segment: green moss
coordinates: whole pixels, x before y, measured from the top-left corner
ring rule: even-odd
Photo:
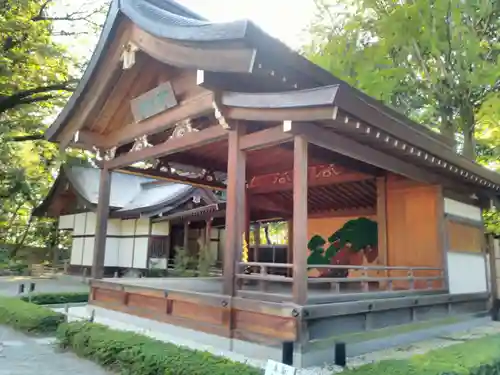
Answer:
[[[228,374],[249,375],[257,375],[262,374],[260,370],[244,364],[232,361],[226,358],[215,356],[209,353],[189,349],[160,341],[141,335],[130,332],[114,330],[99,324],[84,322],[76,322],[62,324],[57,333],[58,338],[61,348],[70,349],[78,355],[92,360],[104,367],[120,374],[149,375],[224,375]]]
[[[0,297],[0,323],[28,333],[48,333],[55,332],[57,328],[65,319],[64,315],[47,308],[23,301],[17,298]]]
[[[327,348],[333,346],[335,342],[341,341],[350,344],[393,336],[395,335],[409,333],[414,331],[427,329],[443,325],[448,325],[457,323],[471,318],[466,314],[465,316],[456,316],[443,319],[439,319],[396,326],[380,329],[346,334],[334,336],[324,340],[320,340],[313,342],[312,346],[314,350],[318,349]]]
[[[401,374],[414,375],[474,374],[495,375],[500,374],[500,335],[493,335],[487,337],[449,346],[445,348],[435,350],[421,355],[417,355],[405,360],[387,360],[372,364],[368,364],[355,369],[346,370],[343,374],[348,375],[371,375],[386,374],[397,375]]]

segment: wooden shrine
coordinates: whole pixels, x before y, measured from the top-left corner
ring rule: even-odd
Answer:
[[[412,121],[331,75],[269,36],[249,21],[211,23],[170,0],[113,1],[98,45],[79,86],[53,125],[47,130],[47,137],[61,146],[99,150],[101,174],[97,210],[91,305],[203,332],[231,343],[231,350],[244,352],[252,347],[273,354],[282,341],[294,340],[297,366],[323,362],[332,350],[325,343],[335,336],[459,315],[484,313],[489,296],[488,262],[484,244],[481,211],[497,200],[500,192],[500,176],[455,153],[442,136]],[[112,171],[131,169],[144,176],[158,176],[208,188],[225,190],[225,232],[222,277],[205,279],[123,280],[102,279]],[[244,261],[244,256],[251,222],[276,218],[289,222],[290,262],[283,264]],[[286,269],[280,276],[268,271],[270,267]]]

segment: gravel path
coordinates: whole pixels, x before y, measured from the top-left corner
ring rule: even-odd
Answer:
[[[70,374],[87,375],[108,375],[110,374],[92,362],[82,359],[71,353],[67,352],[59,352],[55,346],[53,338],[42,338],[30,337],[12,330],[4,326],[0,326],[0,375],[66,375]]]

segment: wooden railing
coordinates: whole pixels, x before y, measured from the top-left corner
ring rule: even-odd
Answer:
[[[308,277],[308,290],[320,285],[328,285],[330,290],[335,293],[340,293],[344,290],[356,292],[407,290],[431,290],[443,288],[445,284],[445,277],[443,269],[431,267],[376,266],[326,265],[308,265],[307,269],[323,269],[352,271],[360,274],[355,276],[351,274],[346,277]],[[271,283],[293,283],[292,271],[294,264],[274,263],[244,262],[238,264],[238,270],[236,277],[239,289],[243,289],[246,284],[257,284],[260,291],[267,291]],[[282,269],[286,272],[279,272],[288,276],[277,275],[269,272],[270,269]]]

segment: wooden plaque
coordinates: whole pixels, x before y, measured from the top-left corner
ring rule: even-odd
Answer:
[[[177,105],[177,101],[172,87],[170,82],[165,82],[153,89],[131,100],[131,110],[135,121],[139,122],[162,112]]]

